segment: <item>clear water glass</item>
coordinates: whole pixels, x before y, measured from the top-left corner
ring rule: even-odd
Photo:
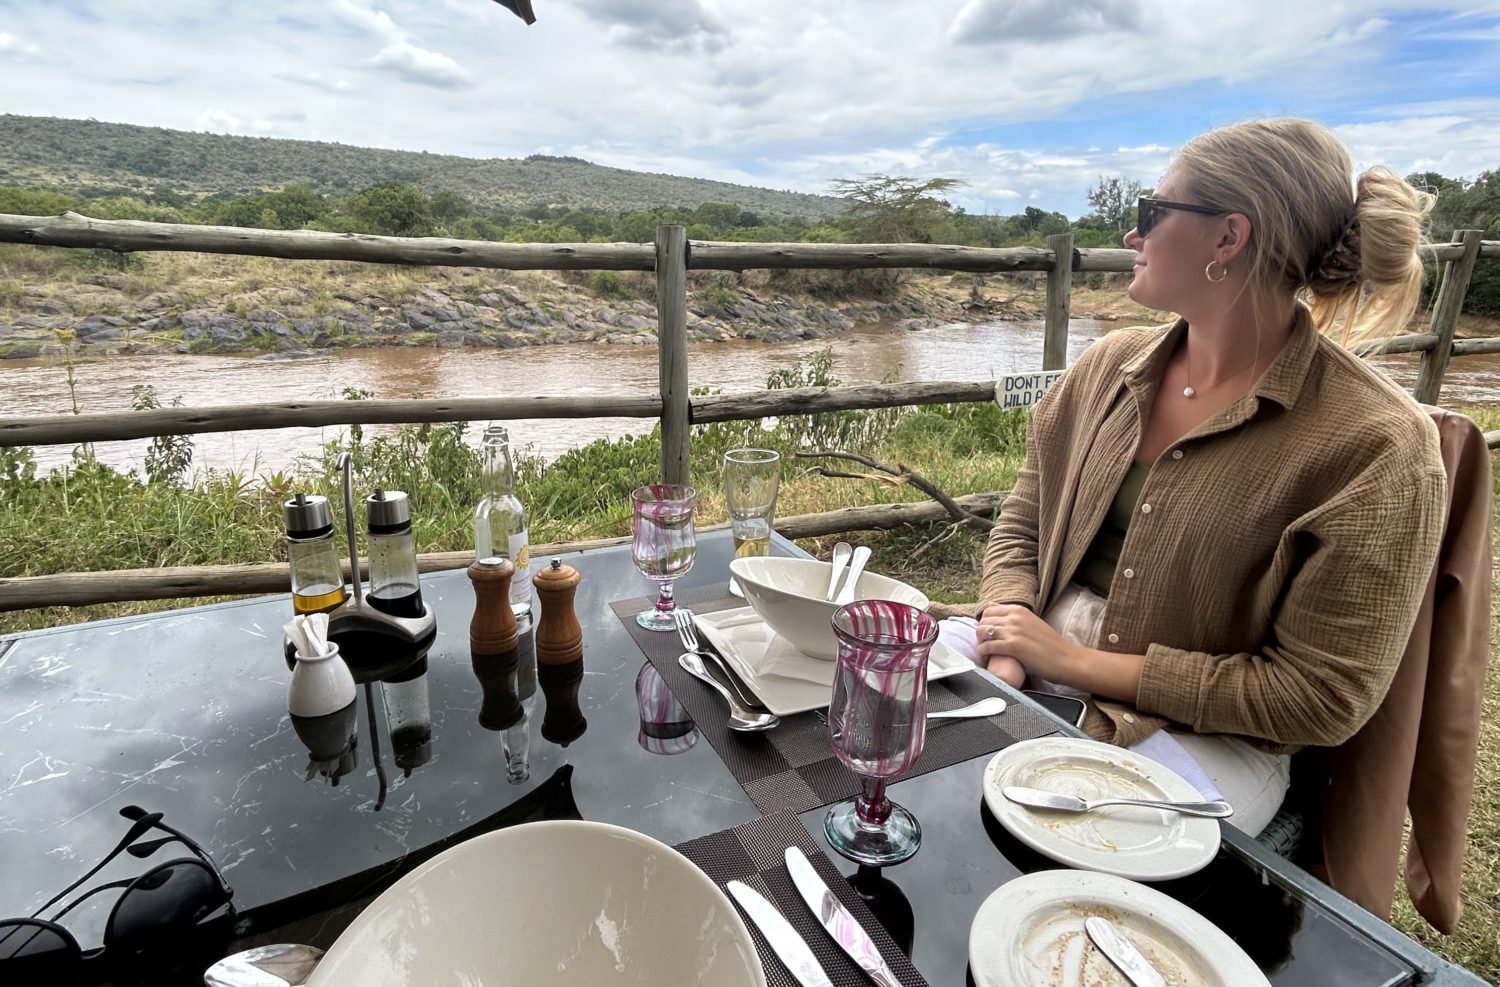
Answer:
[[[696,534],[693,515],[697,493],[689,486],[667,484],[654,484],[641,487],[632,492],[633,514],[632,558],[638,570],[659,585],[659,594],[654,608],[637,615],[637,623],[648,630],[676,633],[675,613],[677,609],[673,593],[673,583],[692,568],[696,553]]]
[[[740,448],[725,453],[721,474],[721,482],[730,518],[735,558],[765,556],[769,554],[770,535],[781,472],[781,455],[770,449]],[[732,577],[729,588],[732,595],[743,596]]]
[[[924,611],[893,601],[863,600],[840,607],[831,619],[838,650],[828,721],[834,755],[860,779],[862,791],[853,801],[832,807],[825,818],[825,833],[832,848],[848,859],[869,866],[891,865],[907,859],[920,848],[921,828],[913,813],[889,800],[885,790],[890,781],[905,773],[920,758],[925,742],[928,655],[937,635],[937,621]]]

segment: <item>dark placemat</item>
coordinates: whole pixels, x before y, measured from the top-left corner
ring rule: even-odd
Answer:
[[[826,722],[816,710],[784,717],[778,728],[762,733],[741,733],[729,730],[724,700],[678,666],[677,658],[683,649],[676,634],[647,631],[636,623],[633,616],[651,606],[651,601],[641,598],[611,604],[613,610],[762,814],[784,809],[796,813],[855,797],[860,781],[832,753]],[[1014,701],[1000,716],[990,718],[935,722],[929,726],[922,756],[906,777],[919,775],[1007,747],[1012,743],[1053,733],[1056,725],[1037,712]],[[993,684],[977,675],[959,674],[929,684],[929,710],[953,709],[1001,692]],[[745,606],[744,601],[727,595],[725,583],[679,594],[678,602],[702,614]]]
[[[795,814],[779,811],[737,827],[679,844],[676,848],[706,872],[722,889],[729,880],[739,880],[768,898],[807,942],[835,987],[869,987],[871,981],[823,929],[790,880],[783,853],[792,844],[802,849],[819,875],[870,936],[888,965],[904,987],[926,987],[926,982],[856,892],[818,848]],[[762,961],[768,984],[772,987],[798,987],[797,982],[774,953],[749,916],[744,917]]]

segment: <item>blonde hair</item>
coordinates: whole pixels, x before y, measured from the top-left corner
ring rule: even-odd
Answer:
[[[1411,186],[1390,168],[1374,167],[1353,179],[1349,154],[1325,126],[1308,120],[1280,119],[1248,122],[1211,131],[1194,138],[1180,152],[1175,166],[1187,191],[1202,203],[1249,216],[1253,228],[1246,251],[1251,289],[1259,292],[1290,290],[1307,301],[1319,330],[1347,345],[1400,331],[1415,311],[1421,292],[1423,269],[1418,250],[1434,197]]]

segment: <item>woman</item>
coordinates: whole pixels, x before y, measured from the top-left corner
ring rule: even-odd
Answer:
[[[1092,696],[1084,726],[1093,737],[1158,753],[1163,743],[1186,752],[1236,810],[1235,823],[1252,835],[1265,827],[1286,794],[1289,753],[1304,745],[1337,745],[1352,735],[1380,704],[1406,642],[1440,541],[1444,476],[1434,427],[1408,395],[1322,334],[1352,339],[1399,331],[1415,308],[1422,276],[1417,248],[1431,199],[1385,168],[1352,177],[1348,154],[1326,128],[1308,121],[1270,119],[1202,134],[1183,148],[1123,242],[1137,253],[1129,294],[1137,303],[1182,316],[1170,326],[1114,331],[1090,348],[1039,404],[1031,419],[1026,460],[988,542],[977,630],[978,658],[999,676]]]

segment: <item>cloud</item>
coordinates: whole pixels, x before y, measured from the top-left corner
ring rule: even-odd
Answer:
[[[452,90],[471,88],[474,84],[472,76],[450,57],[441,53],[418,47],[406,41],[401,41],[382,49],[370,64],[377,69],[385,70],[412,83]]]
[[[368,31],[387,43],[392,44],[406,40],[406,32],[401,29],[388,14],[381,10],[375,10],[356,0],[337,0],[333,8],[336,14],[348,23]]]
[[[1135,30],[1139,23],[1139,6],[1132,0],[1074,0],[1066,5],[1047,0],[969,0],[955,17],[949,35],[955,43],[984,45],[1026,40],[1046,42],[1088,33]]]
[[[42,50],[36,45],[28,42],[8,32],[0,31],[0,58],[8,58],[30,60],[39,58]]]
[[[357,89],[354,83],[342,78],[328,78],[317,72],[294,71],[272,73],[274,78],[333,94],[344,95],[355,93]]]
[[[727,43],[725,26],[707,10],[701,0],[581,0],[578,6],[585,15],[608,26],[608,39],[624,46],[641,49],[692,49],[710,52],[721,50]]]
[[[448,90],[468,89],[475,85],[475,79],[451,56],[414,44],[410,32],[401,27],[386,11],[372,8],[359,0],[337,0],[332,10],[343,20],[376,36],[384,45],[368,63],[370,67],[408,82]],[[307,76],[288,80],[309,85]]]

